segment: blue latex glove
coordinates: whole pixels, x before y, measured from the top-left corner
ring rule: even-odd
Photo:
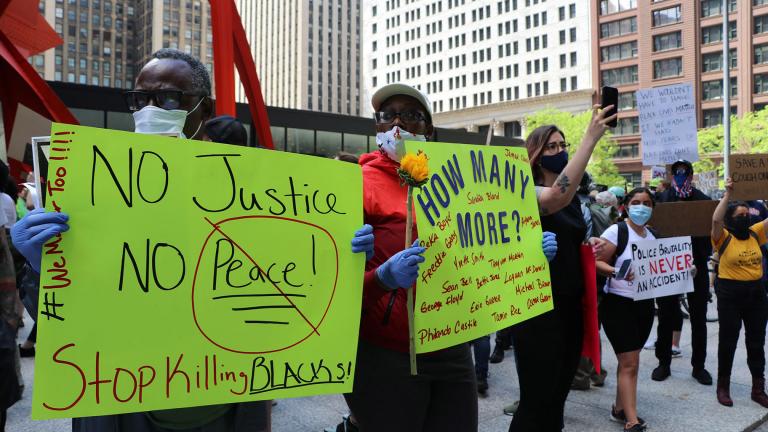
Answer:
[[[376,269],[376,274],[383,285],[392,290],[399,288],[409,288],[413,286],[418,276],[418,265],[426,260],[422,255],[427,249],[418,246],[418,240],[416,240],[411,247],[404,250],[394,255]]]
[[[45,209],[36,209],[27,214],[22,219],[15,223],[11,229],[11,236],[12,242],[15,247],[26,259],[30,266],[38,273],[40,273],[42,250],[43,245],[56,235],[69,229],[67,222],[69,218],[67,214],[54,212],[46,212]]]
[[[554,258],[557,252],[558,247],[557,245],[556,234],[549,232],[544,231],[543,236],[542,247],[547,260],[551,262]]]
[[[365,224],[358,230],[355,233],[351,243],[352,247],[352,252],[355,253],[365,252],[366,257],[366,261],[370,260],[374,254],[374,239],[373,228],[370,224]]]

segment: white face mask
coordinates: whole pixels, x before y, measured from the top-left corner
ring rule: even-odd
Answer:
[[[404,142],[407,140],[412,141],[420,141],[425,142],[427,139],[425,135],[419,135],[413,134],[397,126],[386,132],[379,132],[376,136],[376,142],[380,149],[391,159],[398,163],[405,154],[405,146]]]
[[[140,110],[133,113],[135,125],[135,132],[145,134],[177,134],[182,138],[187,138],[183,132],[187,116],[196,110],[203,101],[204,96],[193,109],[189,112],[177,109],[173,110],[166,110],[153,105],[148,105]],[[200,124],[195,132],[192,136],[196,135],[202,126],[202,119]]]

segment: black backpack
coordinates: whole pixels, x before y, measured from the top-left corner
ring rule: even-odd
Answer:
[[[724,252],[726,248],[729,244],[733,237],[731,233],[728,233],[723,243],[718,250],[718,261]],[[758,236],[754,231],[750,230],[749,231],[749,235],[758,242],[758,246],[759,244],[759,240]]]

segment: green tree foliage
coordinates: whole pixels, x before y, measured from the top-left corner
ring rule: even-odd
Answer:
[[[573,154],[579,147],[591,119],[592,111],[589,110],[579,114],[574,114],[552,108],[547,108],[526,117],[526,127],[529,133],[540,126],[554,124],[564,132],[566,140],[570,145],[569,153]],[[618,174],[618,170],[612,159],[617,150],[617,146],[609,130],[598,143],[590,160],[587,170],[592,176],[595,183],[607,185],[623,185],[626,181]]]
[[[759,153],[768,153],[768,108],[759,111],[747,113],[741,117],[731,116],[730,128],[731,144],[731,153],[736,154]],[[720,176],[722,176],[723,165],[716,166],[709,155],[723,153],[724,135],[724,127],[720,125],[715,127],[700,129],[698,133],[698,146],[701,159],[694,164],[694,169],[699,172],[717,169]]]

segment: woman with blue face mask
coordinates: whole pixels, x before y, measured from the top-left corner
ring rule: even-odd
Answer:
[[[654,299],[634,301],[633,276],[631,269],[631,246],[636,242],[655,239],[655,235],[646,225],[651,217],[655,202],[651,191],[646,188],[635,188],[627,194],[624,201],[625,209],[622,221],[609,227],[601,236],[607,241],[598,257],[597,266],[598,273],[608,278],[603,288],[605,295],[599,306],[599,315],[605,332],[618,359],[616,400],[611,410],[611,420],[624,424],[624,431],[643,431],[647,424],[637,414],[637,382],[640,353],[651,331],[654,317]]]

